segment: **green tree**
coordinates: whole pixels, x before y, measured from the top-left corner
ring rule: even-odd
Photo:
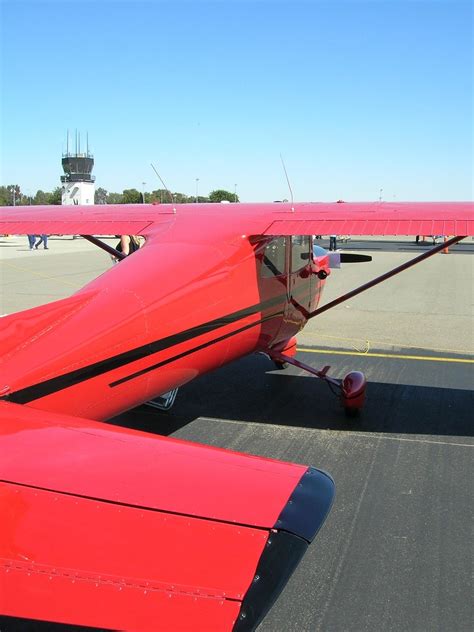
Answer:
[[[38,190],[35,195],[34,197],[33,204],[38,205],[45,205],[49,203],[49,193],[47,193],[41,190]]]
[[[6,187],[8,194],[9,198],[6,205],[20,205],[22,196],[19,184],[11,184]]]
[[[181,204],[187,203],[189,200],[188,196],[182,193],[176,192],[172,194],[174,203]]]
[[[123,199],[123,195],[121,193],[111,192],[107,194],[107,203],[110,204],[120,204],[124,203]]]
[[[21,205],[24,206],[28,206],[34,204],[34,198],[29,194],[23,194],[21,198]]]
[[[48,202],[46,203],[53,205],[61,205],[62,201],[62,187],[56,187],[53,191],[47,194],[48,196]]]
[[[94,199],[94,203],[97,204],[106,204],[107,202],[107,198],[108,192],[104,188],[100,187],[95,190]]]
[[[5,206],[10,205],[11,198],[11,194],[6,186],[0,186],[0,206]]]
[[[132,189],[123,190],[122,197],[122,203],[127,204],[136,204],[142,202],[142,194],[136,189],[132,188]]]
[[[209,201],[214,203],[218,203],[223,201],[227,201],[231,202],[238,201],[238,197],[234,193],[224,190],[213,190],[209,195]]]
[[[151,202],[169,203],[171,200],[170,196],[167,190],[163,189],[156,189],[158,190],[153,190],[150,194],[149,193]]]

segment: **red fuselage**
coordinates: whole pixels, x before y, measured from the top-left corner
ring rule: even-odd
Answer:
[[[69,298],[5,318],[4,340],[16,353],[4,353],[3,371],[8,381],[0,395],[11,401],[27,404],[35,408],[104,420],[179,386],[204,373],[247,354],[272,349],[285,349],[307,320],[308,313],[316,308],[323,285],[316,273],[329,267],[326,256],[313,260],[311,237],[250,238],[234,233],[227,225],[224,237],[222,227],[202,222],[184,240],[179,218],[149,236],[142,249],[106,272]],[[28,341],[18,350],[19,339]]]

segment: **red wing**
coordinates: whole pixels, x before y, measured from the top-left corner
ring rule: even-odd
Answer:
[[[204,224],[207,231],[214,231],[217,225],[216,238],[222,238],[222,224],[232,226],[238,234],[255,235],[332,234],[381,235],[474,235],[474,204],[470,202],[410,202],[392,203],[372,202],[368,203],[319,203],[279,204],[273,203],[251,204],[228,204],[224,210],[219,204],[148,205],[37,206],[31,207],[0,207],[0,234],[84,234],[88,235],[129,234],[150,235],[169,225],[176,217],[188,219],[188,229],[194,233],[196,226]]]
[[[126,205],[50,206],[10,207],[0,207],[0,234],[19,234],[110,235],[133,234],[137,235],[146,234],[152,225],[168,223],[172,220],[173,212],[171,206],[151,205]]]
[[[470,202],[405,202],[401,203],[364,203],[300,204],[294,205],[294,211],[289,210],[274,215],[269,224],[261,233],[267,235],[296,235],[327,234],[370,235],[447,235],[466,236],[474,234],[474,204]]]
[[[0,613],[7,616],[117,629],[152,630],[184,629],[229,630],[253,629],[268,610],[325,518],[332,502],[333,482],[326,474],[314,469],[226,451],[110,426],[102,423],[40,411],[7,402],[0,402]]]

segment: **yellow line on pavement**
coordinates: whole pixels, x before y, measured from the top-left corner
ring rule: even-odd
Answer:
[[[305,337],[312,337],[318,340],[320,345],[322,339],[327,339],[346,342],[348,346],[352,347],[355,351],[359,351],[359,347],[363,344],[365,348],[364,352],[370,348],[370,346],[389,346],[404,349],[411,349],[420,348],[412,344],[404,344],[397,341],[386,341],[370,340],[358,338],[344,337],[325,334],[318,332],[313,332],[304,330],[302,333]],[[464,350],[424,346],[424,350],[428,351],[448,353],[461,355],[466,352]]]
[[[298,351],[310,353],[314,353],[334,355],[342,355],[366,357],[388,358],[393,359],[415,360],[422,361],[444,362],[461,363],[474,364],[474,359],[452,358],[448,357],[428,356],[423,356],[400,354],[391,354],[367,352],[361,352],[341,351],[331,350],[315,349],[298,347]]]

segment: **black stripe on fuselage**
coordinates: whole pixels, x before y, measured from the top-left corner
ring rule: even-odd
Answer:
[[[257,321],[251,323],[236,330],[195,347],[170,358],[145,368],[122,378],[110,384],[112,388],[161,367],[175,361],[208,347],[247,330],[278,316],[282,316],[284,311],[279,311]]]
[[[286,301],[286,295],[279,295],[268,300],[191,328],[179,333],[152,342],[70,372],[24,388],[5,396],[1,399],[17,403],[24,404],[51,394],[133,362],[228,325],[263,311]],[[248,325],[253,327],[264,321],[260,320]],[[209,345],[218,342],[221,338],[208,342]],[[229,333],[229,336],[237,334],[240,330]],[[176,357],[182,357],[183,353]]]

